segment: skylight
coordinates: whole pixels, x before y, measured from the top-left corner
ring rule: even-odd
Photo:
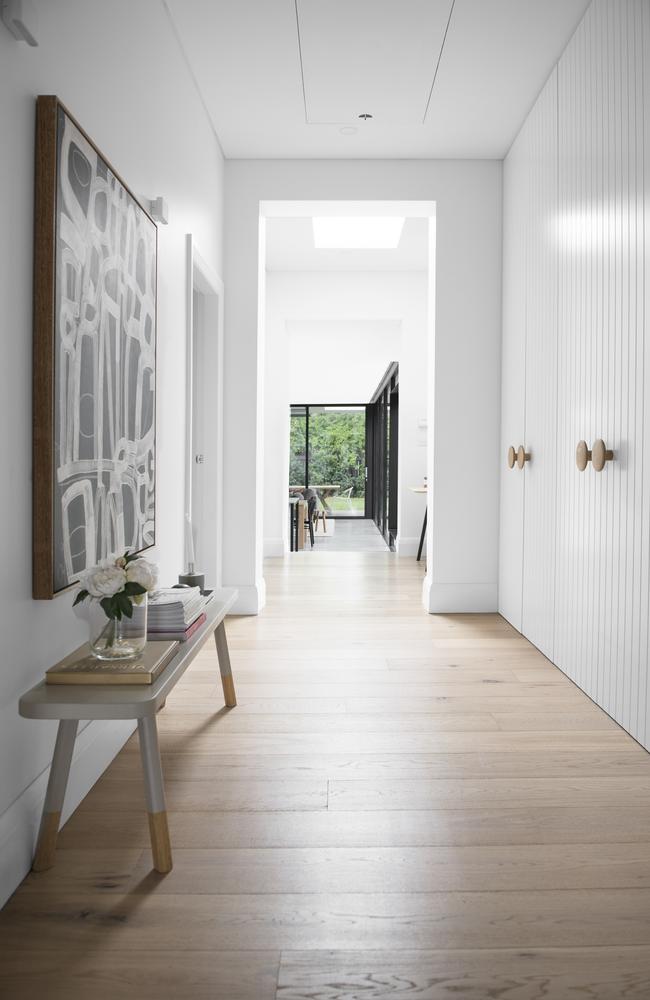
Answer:
[[[314,244],[316,249],[396,249],[400,241],[405,220],[403,217],[313,217]]]

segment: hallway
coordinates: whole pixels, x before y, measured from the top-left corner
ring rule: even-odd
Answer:
[[[0,996],[26,1000],[41,995],[53,1000],[140,998],[144,1000],[343,1000],[405,997],[487,999],[648,997],[650,988],[650,756],[498,615],[428,616],[421,608],[422,567],[385,551],[270,560],[265,567],[269,602],[261,616],[229,619],[228,631],[239,706],[223,710],[215,652],[208,646],[173,693],[159,719],[175,864],[168,877],[152,873],[136,738],[132,739],[62,830],[56,868],[27,878],[0,916]]]
[[[322,521],[318,523],[318,529],[315,533],[315,543],[312,551],[307,540],[305,552],[329,553],[336,552],[375,552],[384,554],[388,551],[386,543],[374,521],[368,518],[361,518],[357,520],[340,518],[327,518],[327,530],[323,532]]]

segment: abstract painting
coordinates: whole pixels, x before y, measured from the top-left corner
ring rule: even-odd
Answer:
[[[37,98],[34,407],[34,597],[51,598],[74,583],[82,571],[115,552],[144,550],[155,542],[155,418],[157,235],[155,223],[56,97]]]

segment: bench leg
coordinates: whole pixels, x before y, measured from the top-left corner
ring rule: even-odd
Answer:
[[[158,741],[157,727],[155,717],[138,718],[138,729],[140,749],[144,780],[153,862],[155,870],[163,874],[171,871],[173,865],[168,827],[167,815],[163,780]]]
[[[218,626],[214,633],[225,702],[227,707],[235,707],[237,703],[225,630],[224,622],[222,621]]]
[[[48,870],[53,867],[58,833],[78,725],[78,720],[61,720],[59,724],[43,810],[35,856],[33,861],[32,870],[36,872]]]

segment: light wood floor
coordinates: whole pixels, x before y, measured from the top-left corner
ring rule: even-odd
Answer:
[[[497,615],[427,616],[420,607],[422,567],[387,553],[302,553],[267,564],[268,605],[261,617],[229,619],[228,630],[239,703],[234,711],[223,710],[215,653],[207,647],[159,716],[175,864],[167,877],[152,873],[136,742],[131,741],[64,828],[55,869],[28,878],[0,916],[0,996],[14,1000],[136,1000],[489,1000],[650,998],[650,757]]]

